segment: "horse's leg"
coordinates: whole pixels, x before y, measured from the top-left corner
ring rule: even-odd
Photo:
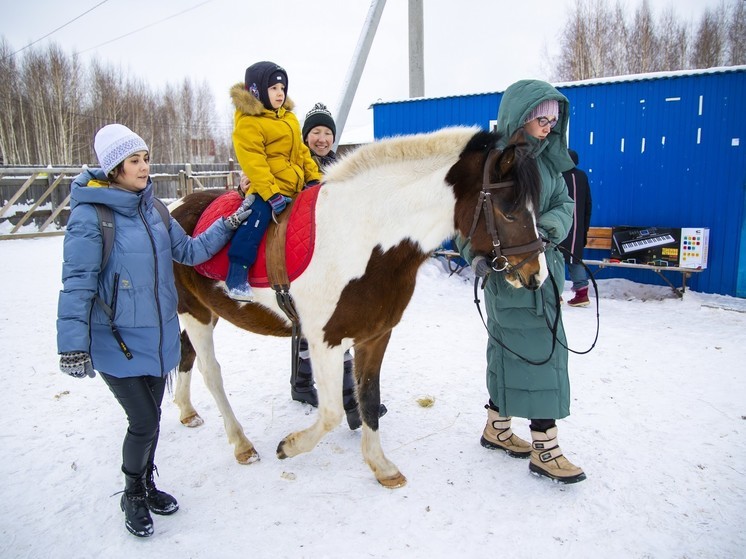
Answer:
[[[341,347],[328,348],[325,343],[318,344],[309,339],[309,347],[314,376],[317,388],[319,403],[317,418],[313,425],[307,429],[289,434],[279,444],[277,450],[277,456],[281,459],[294,456],[312,450],[324,435],[339,425],[344,415],[342,399],[342,383],[344,352]]]
[[[355,375],[358,385],[358,400],[363,421],[362,430],[362,452],[364,459],[371,469],[379,483],[388,488],[397,488],[406,485],[406,478],[399,470],[396,465],[386,458],[381,445],[379,430],[380,385],[380,369],[391,334],[391,330],[378,337],[355,345]]]
[[[224,420],[224,424],[229,443],[234,446],[234,454],[237,461],[242,464],[249,464],[259,460],[259,456],[253,445],[246,436],[229,403],[224,389],[220,366],[215,356],[213,334],[214,324],[203,324],[187,313],[180,316],[196,353],[198,366],[208,389],[212,395]]]
[[[192,371],[196,355],[186,330],[181,331],[181,356],[178,370],[174,400],[180,411],[180,422],[188,427],[197,427],[203,424],[203,420],[192,405],[190,389],[191,385]]]

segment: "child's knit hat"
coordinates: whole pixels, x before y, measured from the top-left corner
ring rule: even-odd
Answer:
[[[559,117],[559,105],[557,100],[551,99],[542,102],[535,107],[527,117],[523,123],[527,123],[534,119],[541,117]]]
[[[286,71],[280,66],[275,63],[267,61],[261,61],[250,66],[246,69],[245,76],[245,87],[253,96],[259,100],[266,109],[270,110],[274,110],[270,101],[268,93],[268,88],[277,83],[283,83],[285,86],[285,97],[287,101],[288,85],[288,77]]]
[[[94,149],[98,158],[102,169],[107,175],[120,163],[135,153],[142,151],[149,151],[148,146],[141,137],[133,132],[126,126],[119,124],[109,124],[100,129],[95,135],[94,144]]]
[[[310,130],[317,126],[324,126],[330,129],[334,138],[336,138],[336,126],[331,114],[325,104],[319,102],[315,104],[313,108],[306,114],[302,130],[302,138],[305,143],[308,134]]]

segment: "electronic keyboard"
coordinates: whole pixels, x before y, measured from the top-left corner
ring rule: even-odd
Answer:
[[[613,233],[614,242],[620,254],[624,254],[666,245],[677,243],[676,239],[669,233],[652,228],[647,229],[637,229],[620,231]]]

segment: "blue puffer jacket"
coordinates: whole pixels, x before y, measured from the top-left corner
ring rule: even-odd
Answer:
[[[142,192],[136,193],[108,186],[102,170],[84,171],[75,179],[71,188],[71,212],[64,241],[64,259],[62,273],[63,288],[59,297],[57,327],[58,352],[82,351],[90,353],[94,369],[122,378],[145,375],[162,376],[177,367],[180,356],[180,331],[177,314],[177,299],[172,260],[191,265],[206,261],[228,242],[234,232],[220,219],[201,235],[192,239],[172,217],[168,231],[153,201],[153,189],[151,181]],[[101,270],[103,242],[96,211],[93,202],[110,206],[114,213],[115,231],[113,247],[106,268]],[[95,301],[97,295],[114,310],[113,322],[134,358],[128,360],[114,337],[109,319],[102,306]]]

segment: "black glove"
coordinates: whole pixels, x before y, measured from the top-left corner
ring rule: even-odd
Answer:
[[[255,199],[255,195],[251,194],[245,198],[237,210],[229,216],[225,218],[225,224],[229,229],[236,230],[249,216],[253,212],[250,208]]]
[[[90,355],[85,352],[65,352],[60,355],[60,370],[64,373],[76,378],[82,378],[86,376],[93,378],[96,374],[92,366]]]
[[[477,277],[484,278],[490,273],[494,271],[489,262],[485,257],[480,255],[474,258],[471,263],[471,266],[474,272]]]
[[[317,180],[310,180],[304,187],[304,189],[307,188],[317,186],[321,183]]]

